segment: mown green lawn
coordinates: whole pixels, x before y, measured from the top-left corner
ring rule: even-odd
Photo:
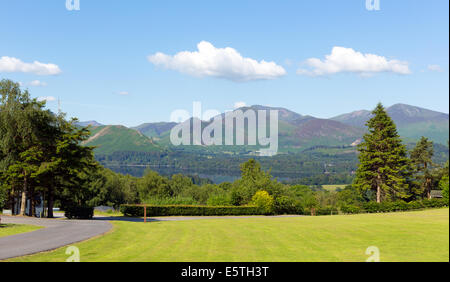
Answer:
[[[78,244],[82,261],[160,261],[164,262],[177,261],[254,261],[259,262],[286,261],[364,261],[369,257],[364,253],[369,246],[379,247],[381,261],[449,261],[449,209],[444,209],[399,213],[330,216],[314,217],[296,217],[274,218],[264,217],[229,219],[231,218],[142,223],[114,221],[114,230],[102,237]],[[65,247],[58,250],[17,259],[14,261],[50,261],[61,262],[66,260]]]
[[[34,231],[43,227],[28,225],[6,224],[0,224],[0,237],[3,237],[17,234],[22,233]]]

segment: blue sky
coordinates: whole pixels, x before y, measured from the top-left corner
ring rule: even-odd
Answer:
[[[40,1],[32,0],[0,0],[2,35],[0,41],[0,77],[22,82],[34,97],[52,97],[60,99],[63,111],[82,120],[96,120],[102,123],[135,126],[145,122],[168,121],[173,110],[184,109],[191,111],[193,101],[201,101],[204,109],[229,110],[238,102],[285,107],[302,114],[325,118],[360,109],[371,109],[380,101],[387,106],[397,103],[405,103],[449,113],[448,55],[449,51],[449,2],[445,0],[380,0],[380,11],[367,11],[365,0],[327,1],[323,0],[297,1],[235,0],[219,1],[196,0],[170,1],[80,0],[80,11],[67,11],[65,0]],[[198,62],[197,45],[202,41],[207,42],[217,53],[207,67]],[[160,51],[165,57],[157,62],[148,59]],[[48,107],[56,111],[58,103],[54,100],[48,102]],[[184,51],[191,52],[178,59],[172,56]],[[245,58],[250,59],[256,65],[250,68]],[[260,61],[274,62],[267,66]]]

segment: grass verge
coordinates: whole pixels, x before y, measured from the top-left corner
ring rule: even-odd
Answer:
[[[0,224],[0,238],[3,237],[17,234],[29,232],[37,230],[41,228],[43,228],[42,227],[30,225],[7,224]]]
[[[244,262],[289,261],[306,261],[310,262],[323,261],[364,261],[369,257],[364,253],[369,246],[379,247],[381,261],[406,261],[410,262],[421,261],[449,261],[449,208],[431,210],[397,213],[345,215],[313,217],[281,217],[229,218],[141,223],[121,221],[113,221],[114,231],[102,237],[77,244],[80,250],[81,261],[150,261],[163,262],[180,261],[184,262],[199,261],[213,262],[228,261]],[[45,261],[62,262],[66,260],[65,247],[54,251],[15,259],[12,261]]]

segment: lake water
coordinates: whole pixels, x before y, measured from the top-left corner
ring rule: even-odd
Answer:
[[[171,167],[157,167],[135,166],[112,166],[104,165],[109,169],[115,172],[120,173],[125,175],[129,175],[137,177],[142,177],[147,169],[155,171],[164,176],[170,177],[175,174],[181,174],[191,176],[198,176],[201,178],[205,178],[209,179],[215,183],[218,184],[225,182],[232,182],[240,178],[240,171],[196,171],[184,169],[179,169]],[[295,175],[276,175],[275,173],[274,177],[276,177],[281,181],[295,179]]]

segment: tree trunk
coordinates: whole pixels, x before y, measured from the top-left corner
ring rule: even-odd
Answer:
[[[27,192],[27,179],[26,174],[24,178],[24,179],[22,195],[21,196],[21,203],[20,214],[21,216],[25,216],[26,214],[26,210]]]
[[[381,203],[381,187],[380,183],[381,181],[381,177],[378,173],[377,188],[377,203]]]
[[[430,199],[431,199],[431,179],[427,178],[426,180],[426,184],[427,198]]]
[[[377,203],[381,203],[381,188],[379,184],[377,184]]]
[[[45,189],[42,193],[42,215],[41,213],[40,218],[46,217],[46,194]]]
[[[52,218],[54,217],[53,212],[53,187],[51,186],[49,186],[48,191],[47,201],[48,207],[47,216],[48,218]]]
[[[35,201],[34,188],[30,187],[30,216],[35,217],[36,215],[35,205]]]
[[[10,199],[11,209],[11,215],[15,215],[16,214],[15,209],[15,188],[13,184],[11,187]]]

